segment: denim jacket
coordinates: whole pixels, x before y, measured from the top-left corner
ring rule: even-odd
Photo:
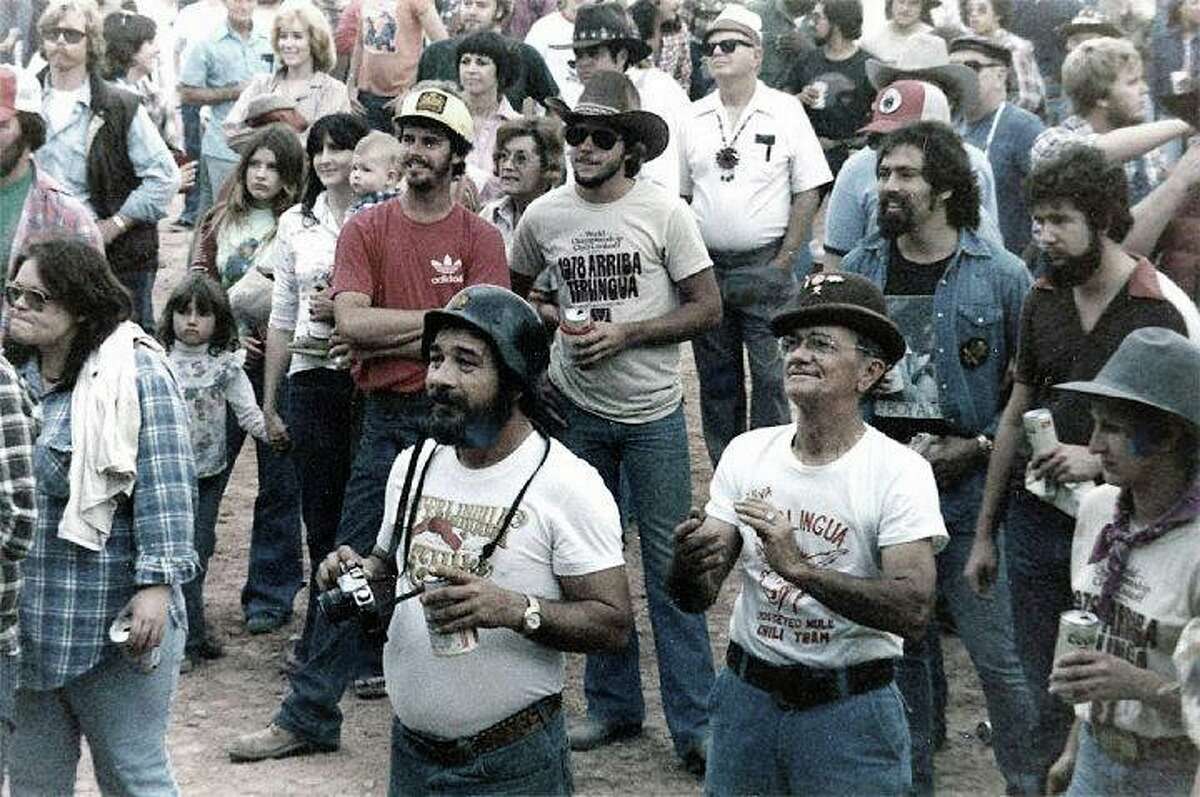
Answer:
[[[993,437],[1003,406],[1002,395],[1008,364],[1015,359],[1022,305],[1033,281],[1025,265],[1011,253],[968,230],[961,230],[957,251],[935,289],[934,302],[935,365],[940,382],[940,397],[946,423],[967,438],[983,433]],[[885,289],[892,242],[876,233],[860,242],[842,261],[840,270],[861,274]],[[964,365],[961,347],[979,338],[987,343],[987,356],[975,367]],[[982,487],[983,465],[976,474],[967,478],[961,488],[972,494]],[[948,525],[952,522],[943,490],[943,508]],[[972,503],[964,495],[964,506]]]

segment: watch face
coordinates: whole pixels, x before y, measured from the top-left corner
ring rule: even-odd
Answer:
[[[535,631],[540,628],[541,622],[541,615],[538,613],[530,613],[525,616],[525,626],[530,631]]]

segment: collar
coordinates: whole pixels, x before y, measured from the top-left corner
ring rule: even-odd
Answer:
[[[756,79],[754,92],[743,110],[743,118],[756,111],[770,114],[769,108],[765,107],[765,99],[768,88],[761,79]],[[715,88],[709,94],[693,103],[696,109],[696,116],[698,117],[724,109],[719,96],[719,88]]]
[[[974,231],[960,228],[958,245],[954,254],[965,254],[972,257],[988,257],[992,255],[993,251],[989,244]],[[862,248],[876,252],[890,248],[891,240],[883,237],[877,230],[861,243]]]
[[[1162,301],[1167,301],[1162,291],[1157,269],[1145,257],[1139,257],[1133,271],[1127,281],[1124,291],[1132,298],[1148,299]],[[1056,291],[1055,287],[1044,274],[1034,282],[1034,288],[1045,291]]]
[[[94,75],[89,74],[88,79],[77,89],[73,93],[77,94],[77,101],[90,108],[92,104],[92,99],[98,80]],[[48,70],[47,68],[43,85],[42,93],[43,101],[50,96],[51,92],[55,90],[52,86]]]

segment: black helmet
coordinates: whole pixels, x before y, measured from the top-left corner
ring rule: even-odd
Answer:
[[[514,374],[527,389],[535,389],[549,362],[549,349],[541,319],[530,304],[509,290],[498,286],[481,284],[465,288],[451,298],[444,309],[431,311],[425,314],[422,342],[422,356],[428,359],[431,345],[438,332],[446,326],[465,326],[492,342],[504,365]]]

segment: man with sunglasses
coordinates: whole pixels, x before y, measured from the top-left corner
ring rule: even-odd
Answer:
[[[974,102],[964,107],[959,131],[964,141],[983,151],[991,165],[995,182],[1001,235],[1008,250],[1020,257],[1031,240],[1031,218],[1022,187],[1031,167],[1030,152],[1037,137],[1045,127],[1037,116],[1007,101],[1007,86],[1012,54],[1009,49],[981,37],[965,36],[955,39],[950,46],[950,61],[974,70],[978,79],[978,91]]]
[[[951,540],[937,558],[937,586],[978,671],[995,731],[993,749],[1010,794],[1035,794],[1038,785],[1027,744],[1033,707],[1014,646],[1009,596],[1004,589],[983,600],[970,589],[961,571],[972,548],[974,524],[1009,367],[1014,359],[1021,309],[1032,280],[1023,263],[999,244],[979,237],[980,196],[965,148],[951,127],[935,122],[917,122],[894,131],[880,144],[877,188],[879,195],[878,229],[845,257],[840,269],[868,277],[883,291],[890,312],[908,341],[905,355],[875,392],[870,404],[873,427],[917,451],[929,462],[938,484],[941,512]],[[922,643],[909,644],[900,683],[910,710],[916,792],[933,793],[933,699],[928,683],[941,653],[933,626]],[[888,89],[900,91],[911,82],[903,80]]]
[[[708,795],[755,794],[906,795],[911,784],[907,722],[893,672],[904,638],[924,635],[933,605],[936,551],[947,543],[931,466],[912,451],[864,423],[859,404],[905,351],[905,339],[889,317],[881,290],[862,276],[837,273],[811,275],[770,323],[785,359],[787,391],[798,421],[747,432],[731,441],[714,473],[704,517],[698,512],[676,528],[669,586],[671,597],[687,611],[700,612],[714,603],[726,578],[736,567],[739,592],[730,621],[730,644],[711,697],[713,735],[706,785]]]
[[[748,352],[752,392],[748,428],[786,424],[790,416],[784,391],[782,361],[768,326],[770,317],[792,292],[794,262],[807,248],[812,220],[820,201],[818,187],[832,180],[822,149],[798,98],[767,86],[758,76],[763,56],[761,24],[758,14],[732,3],[710,24],[704,43],[706,59],[718,90],[692,104],[689,121],[682,127],[683,177],[680,193],[691,203],[722,293],[723,318],[720,326],[694,339],[693,352],[700,382],[701,409],[706,446],[714,466],[731,439],[747,429],[747,402],[743,361]]]
[[[628,480],[632,517],[639,530],[651,624],[655,637],[664,712],[678,754],[693,772],[703,771],[708,724],[707,699],[714,675],[705,618],[683,613],[666,599],[665,584],[671,529],[686,516],[691,499],[691,479],[679,367],[679,344],[718,324],[721,301],[708,256],[691,212],[679,198],[638,177],[641,164],[665,150],[668,132],[662,118],[638,108],[637,92],[623,74],[606,70],[590,77],[574,111],[557,99],[550,104],[564,118],[575,182],[555,189],[531,203],[517,227],[512,248],[512,281],[517,294],[527,295],[534,278],[547,268],[557,271],[559,307],[584,312],[584,325],[558,330],[553,346],[548,379],[561,395],[568,427],[563,442],[598,469],[609,490],[617,496],[622,471]],[[589,655],[585,675],[589,719],[571,727],[572,748],[588,749],[640,733],[644,714],[636,633],[620,653]]]
[[[39,19],[38,26],[48,67],[43,87],[41,111],[46,123],[46,142],[38,151],[38,165],[88,205],[97,217],[108,261],[117,276],[133,296],[134,320],[149,330],[154,327],[152,293],[158,262],[157,222],[164,217],[180,182],[180,173],[167,146],[137,96],[101,78],[103,43],[100,12],[92,0],[68,0],[54,3]]]

